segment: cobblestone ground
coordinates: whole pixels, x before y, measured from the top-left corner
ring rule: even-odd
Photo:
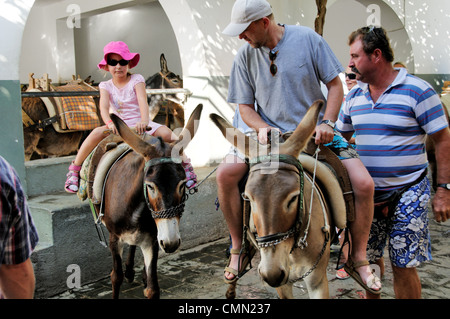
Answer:
[[[227,286],[223,281],[223,271],[226,261],[225,251],[229,242],[227,238],[207,244],[192,249],[161,257],[158,266],[158,274],[161,291],[161,299],[224,299]],[[450,221],[440,224],[435,222],[433,216],[430,215],[430,224],[433,260],[420,266],[418,270],[422,285],[422,299],[448,299],[450,295]],[[254,268],[239,280],[237,288],[237,299],[274,299],[278,298],[275,290],[261,281],[256,269],[259,261],[259,255],[257,252],[253,261]],[[332,252],[327,274],[329,282],[331,299],[364,299],[364,290],[352,279],[340,280],[335,277],[335,269],[337,258],[337,252]],[[53,299],[111,299],[111,284],[109,278],[85,286],[79,289],[67,291],[51,298]],[[120,299],[143,299],[143,288],[140,278],[141,269],[137,269],[134,283],[123,282]],[[383,287],[382,299],[394,299],[392,269],[387,262],[385,275],[382,281]],[[303,281],[294,284],[294,296],[298,299],[308,299],[308,294]]]

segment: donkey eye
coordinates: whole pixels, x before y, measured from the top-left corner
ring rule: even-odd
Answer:
[[[289,201],[287,205],[288,208],[290,208],[290,206],[296,202],[298,198],[298,195],[296,195],[292,197]]]

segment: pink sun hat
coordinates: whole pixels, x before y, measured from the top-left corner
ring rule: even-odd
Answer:
[[[131,61],[129,63],[129,67],[130,69],[134,67],[139,63],[140,57],[139,53],[131,53],[128,47],[124,42],[120,41],[113,41],[109,43],[104,47],[104,55],[103,59],[98,65],[99,70],[100,69],[104,69],[102,68],[107,65],[107,56],[112,53],[118,54],[119,55],[125,60]]]

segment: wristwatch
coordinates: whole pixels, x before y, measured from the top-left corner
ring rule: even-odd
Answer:
[[[441,187],[446,189],[449,190],[450,190],[450,183],[446,183],[442,184],[438,184],[437,187]]]
[[[330,120],[324,120],[319,123],[321,124],[326,124],[330,126],[330,127],[334,129],[336,124],[334,124],[336,123]]]

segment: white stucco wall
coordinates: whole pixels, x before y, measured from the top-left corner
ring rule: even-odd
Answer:
[[[0,111],[2,115],[0,118],[0,155],[13,165],[26,188],[23,143],[23,134],[21,122],[19,68],[19,58],[21,50],[22,39],[23,33],[29,12],[33,4],[33,0],[6,0],[1,2],[0,7]]]
[[[169,68],[183,76],[185,85],[193,94],[186,106],[186,116],[200,102],[205,105],[205,113],[199,131],[201,138],[197,138],[188,151],[196,165],[206,165],[212,160],[219,159],[228,145],[211,125],[207,117],[210,112],[219,113],[230,120],[234,112],[234,106],[226,103],[227,81],[234,55],[243,42],[237,39],[224,36],[221,32],[229,22],[233,0],[212,1],[196,0],[94,0],[38,0],[34,2],[30,0],[7,0],[1,3],[0,18],[0,28],[9,32],[2,32],[0,44],[0,79],[18,79],[22,83],[28,83],[28,73],[34,73],[37,78],[48,72],[54,82],[66,81],[81,70],[81,77],[89,75],[97,76],[95,68],[98,58],[96,51],[117,35],[125,38],[136,52],[144,52],[143,63],[135,71],[147,76],[160,68],[158,59],[162,46],[168,53]],[[450,1],[432,0],[421,1],[387,0],[329,0],[324,36],[339,57],[342,64],[346,66],[347,38],[349,32],[365,24],[370,13],[363,11],[370,3],[382,7],[381,22],[391,33],[396,45],[396,52],[401,52],[416,74],[450,74],[449,46],[450,18]],[[270,0],[278,22],[304,25],[313,28],[316,13],[315,0]],[[135,11],[140,6],[153,11],[147,14]],[[153,41],[154,33],[171,35]],[[80,20],[81,32],[76,26]],[[205,148],[209,153],[205,157]],[[83,59],[86,52],[90,54]]]
[[[234,54],[242,43],[238,40],[222,35],[221,31],[228,22],[234,0],[213,1],[193,0],[130,1],[118,0],[113,1],[99,0],[95,1],[83,0],[36,0],[29,17],[21,17],[22,23],[27,22],[23,39],[23,49],[20,61],[21,65],[20,77],[22,82],[26,82],[29,70],[42,68],[51,74],[56,74],[55,81],[61,76],[62,81],[73,70],[75,61],[71,58],[74,48],[69,38],[76,29],[67,28],[67,18],[76,14],[70,5],[76,5],[80,7],[82,21],[89,21],[87,17],[110,11],[114,9],[129,8],[128,14],[134,15],[131,6],[155,2],[160,4],[151,6],[156,10],[162,8],[170,23],[179,46],[182,70],[176,70],[186,76],[228,76]],[[398,0],[328,0],[324,37],[327,38],[327,30],[342,31],[343,47],[349,30],[355,29],[366,23],[369,13],[363,14],[366,7],[370,4],[378,4],[383,8],[388,5],[394,11],[381,13],[382,24],[388,30],[395,33],[403,26],[408,34],[414,54],[415,73],[450,73],[450,61],[446,58],[450,52],[449,36],[450,24],[450,1],[432,0],[417,2]],[[146,27],[157,18],[150,14],[146,16],[138,16],[134,20],[126,17],[111,21],[112,25],[104,24],[103,37],[98,37],[99,46],[110,39],[116,34],[122,36],[117,30],[122,25],[127,25],[129,32],[128,39],[138,38],[143,42],[148,42],[154,29],[164,33],[159,21],[154,21],[153,28]],[[290,24],[300,24],[313,27],[316,11],[315,2],[310,0],[271,0],[278,21]],[[10,39],[8,48],[13,48],[19,38],[13,30],[6,35]],[[331,15],[336,7],[346,7],[346,11],[340,11],[335,15]],[[332,43],[334,36],[326,40]],[[68,54],[64,57],[58,50]],[[161,41],[151,45],[162,45]],[[396,20],[391,18],[397,14]],[[83,29],[90,25],[82,25]],[[125,10],[121,13],[127,15]]]

